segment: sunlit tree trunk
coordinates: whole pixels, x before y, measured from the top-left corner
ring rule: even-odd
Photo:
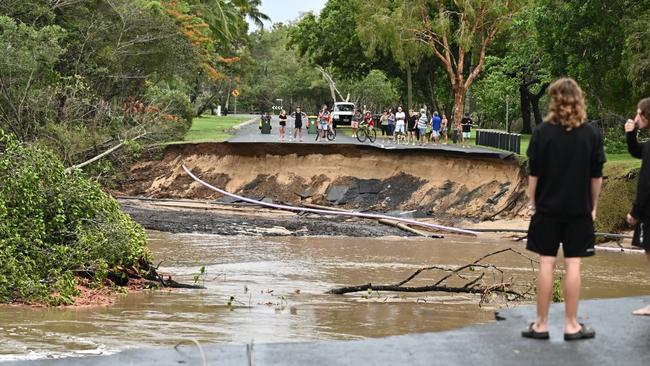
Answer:
[[[413,103],[412,88],[413,84],[412,79],[412,69],[410,64],[407,64],[406,68],[407,76],[407,99],[408,109],[414,108],[413,107]]]

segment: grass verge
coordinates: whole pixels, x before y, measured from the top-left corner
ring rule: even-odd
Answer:
[[[250,120],[250,117],[234,116],[210,116],[195,117],[192,126],[185,136],[183,142],[223,142],[232,136],[234,132],[233,127],[246,121]]]

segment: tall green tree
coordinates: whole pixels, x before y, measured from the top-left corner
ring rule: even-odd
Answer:
[[[405,2],[390,0],[379,0],[371,2],[362,2],[357,20],[357,31],[360,41],[365,48],[369,58],[376,57],[377,53],[381,51],[391,56],[396,63],[406,72],[407,94],[407,102],[408,108],[413,108],[413,74],[420,62],[429,52],[428,48],[420,42],[408,32],[408,28],[400,19],[408,18],[408,14],[411,10]]]
[[[426,44],[443,65],[448,74],[454,94],[454,121],[456,129],[460,129],[460,122],[464,113],[466,95],[472,85],[483,69],[490,44],[495,38],[511,21],[513,17],[525,4],[527,0],[456,0],[452,1],[438,0],[401,0],[404,7],[410,9],[407,13],[408,17],[403,20],[405,24],[413,25],[410,29],[414,38]]]
[[[621,113],[630,109],[635,104],[631,78],[644,75],[636,67],[644,64],[643,59],[633,59],[638,55],[643,55],[643,49],[648,49],[648,44],[644,45],[643,31],[636,33],[634,24],[648,16],[650,1],[646,0],[635,1],[625,0],[570,0],[566,1],[550,0],[540,0],[535,23],[538,30],[540,44],[551,72],[555,76],[567,75],[576,79],[587,93],[591,115],[603,115],[610,111]],[[637,78],[636,86],[643,86]],[[626,68],[626,60],[631,61]],[[647,29],[647,23],[641,27]]]
[[[30,140],[42,124],[44,118],[53,117],[51,94],[56,90],[51,86],[59,80],[54,68],[64,50],[60,43],[65,33],[59,26],[48,26],[38,29],[5,16],[0,16],[0,49],[4,50],[0,54],[0,110],[0,129],[12,132],[22,140]]]

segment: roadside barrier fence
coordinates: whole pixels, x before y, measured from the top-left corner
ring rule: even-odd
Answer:
[[[508,133],[503,131],[493,130],[476,130],[476,145],[486,146],[509,151],[520,155],[521,145],[521,134]]]

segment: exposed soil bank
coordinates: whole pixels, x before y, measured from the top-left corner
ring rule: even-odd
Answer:
[[[180,164],[185,164],[203,179],[219,187],[244,196],[296,204],[302,201],[375,211],[416,210],[437,217],[460,217],[481,220],[513,217],[525,211],[525,172],[516,160],[501,160],[492,158],[444,155],[439,152],[422,150],[377,150],[366,146],[301,144],[254,144],[207,143],[168,146],[162,160],[139,163],[132,167],[128,178],[123,184],[119,193],[134,196],[220,200],[222,196],[199,185],[184,173]]]

